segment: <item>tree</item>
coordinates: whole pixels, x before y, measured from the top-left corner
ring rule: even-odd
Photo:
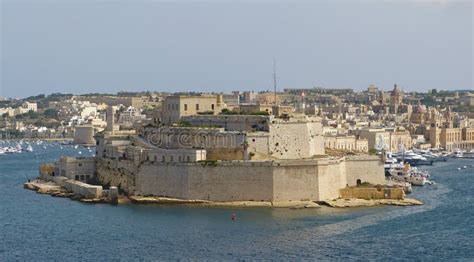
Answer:
[[[33,111],[34,110],[30,110],[28,113],[28,114],[30,118],[31,119],[35,119],[39,118],[39,114],[38,113]]]
[[[58,111],[55,109],[46,109],[44,112],[44,116],[47,118],[56,118],[58,115]]]

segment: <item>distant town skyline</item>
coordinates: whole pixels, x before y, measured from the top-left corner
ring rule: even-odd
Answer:
[[[389,1],[320,1],[316,3],[301,1],[294,2],[246,1],[148,1],[136,2],[121,0],[111,2],[84,0],[53,1],[27,0],[3,0],[1,4],[1,75],[0,96],[20,98],[38,94],[63,93],[115,93],[120,91],[195,92],[229,92],[235,90],[273,90],[273,58],[277,59],[278,91],[287,88],[308,88],[319,86],[326,88],[351,88],[359,92],[372,84],[389,91],[395,83],[406,91],[412,91],[473,89],[473,1],[435,1],[411,0]]]

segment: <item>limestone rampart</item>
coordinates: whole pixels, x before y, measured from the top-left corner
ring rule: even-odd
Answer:
[[[406,196],[402,188],[369,188],[359,187],[361,188],[355,187],[347,187],[349,188],[344,188],[340,190],[340,197],[346,199],[353,198],[370,200],[373,199],[402,199]]]
[[[184,199],[198,199],[214,201],[236,201],[240,200],[251,201],[271,201],[273,198],[272,177],[273,179],[272,166],[268,164],[261,165],[253,165],[249,163],[234,163],[230,162],[224,164],[211,161],[199,163],[170,163],[163,165],[161,163],[153,164],[143,164],[136,176],[136,194],[141,195],[148,195],[163,196]]]
[[[102,186],[97,186],[88,184],[78,181],[72,180],[62,176],[52,176],[48,174],[42,174],[41,177],[47,181],[51,181],[71,192],[84,198],[89,198],[89,199],[102,197]]]
[[[346,157],[345,165],[346,167],[347,186],[353,186],[357,185],[359,179],[359,183],[368,182],[374,184],[378,184],[382,185],[385,184],[384,165],[379,156],[362,155],[360,156],[356,156]]]
[[[214,201],[277,201],[334,199],[339,197],[339,189],[346,187],[344,159],[332,160],[312,160],[278,161],[209,161],[194,163],[144,163],[136,175],[136,190],[132,194],[141,195],[150,195],[171,197],[185,199],[198,199]]]

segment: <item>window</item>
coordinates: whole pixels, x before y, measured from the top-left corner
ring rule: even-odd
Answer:
[[[173,158],[175,157],[171,156],[170,157],[170,161],[173,162],[174,161]]]
[[[75,180],[79,180],[79,175],[75,175]]]
[[[162,158],[162,162],[165,162],[165,155],[163,155]]]
[[[211,104],[211,109],[214,110],[215,108],[214,104]]]
[[[196,109],[198,112],[199,108],[199,104],[196,104]]]
[[[190,162],[190,156],[186,156],[187,163],[188,162]]]
[[[82,165],[82,163],[78,163],[78,166],[81,167]]]
[[[184,111],[187,111],[187,104],[184,104]]]
[[[179,156],[179,162],[182,162],[182,158],[183,157]]]

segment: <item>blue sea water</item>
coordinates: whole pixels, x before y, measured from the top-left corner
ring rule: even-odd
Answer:
[[[49,146],[46,150],[36,146],[34,153],[0,156],[0,261],[33,260],[172,260],[180,259],[213,260],[259,259],[271,260],[422,260],[427,261],[474,260],[474,160],[452,160],[422,168],[430,171],[437,185],[414,189],[413,197],[423,201],[425,205],[410,207],[384,207],[341,209],[324,208],[296,210],[261,208],[236,209],[224,208],[205,208],[174,206],[158,206],[86,204],[64,198],[56,198],[23,189],[25,179],[36,177],[39,163],[53,161],[61,155],[79,155],[71,146],[61,150],[56,146]],[[237,220],[231,221],[232,212],[237,215]],[[456,170],[460,166],[468,166],[468,169]],[[83,155],[91,154],[82,148]]]

